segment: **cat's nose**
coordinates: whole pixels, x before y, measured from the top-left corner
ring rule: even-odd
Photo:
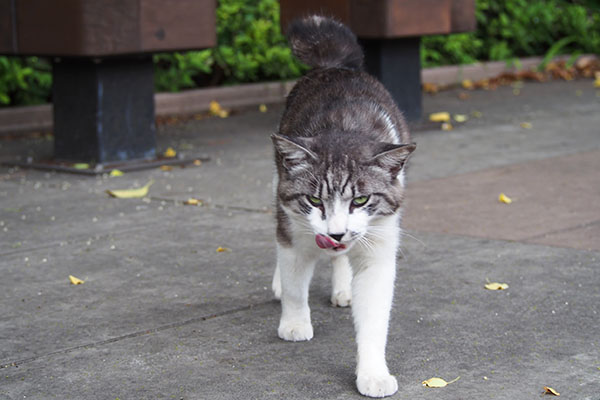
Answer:
[[[344,233],[340,233],[342,234],[329,234],[330,237],[339,242],[340,242],[342,238],[344,235]]]

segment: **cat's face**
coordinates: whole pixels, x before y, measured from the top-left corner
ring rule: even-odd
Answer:
[[[381,234],[373,223],[375,219],[395,214],[401,206],[403,193],[402,170],[408,156],[415,148],[414,144],[398,145],[369,141],[346,134],[328,134],[311,138],[290,138],[274,135],[273,140],[276,152],[276,160],[279,176],[277,195],[281,206],[301,229],[302,234],[314,235],[317,246],[328,251],[342,253],[359,241],[369,248],[369,239]]]

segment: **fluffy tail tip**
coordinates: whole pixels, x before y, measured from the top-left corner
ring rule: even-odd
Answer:
[[[333,19],[315,15],[293,21],[288,29],[287,36],[294,55],[303,62],[312,67],[321,68],[338,68],[361,69],[363,64],[363,52],[357,41],[356,37],[348,27]]]

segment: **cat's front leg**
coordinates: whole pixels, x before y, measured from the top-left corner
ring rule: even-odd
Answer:
[[[293,247],[285,247],[278,245],[278,258],[277,263],[281,281],[281,296],[282,312],[278,332],[279,338],[289,341],[304,341],[312,339],[313,335],[313,330],[310,317],[310,310],[308,304],[308,295],[309,287],[316,261],[315,258],[304,254]]]
[[[392,395],[397,391],[398,387],[396,378],[390,374],[386,364],[385,353],[389,320],[393,295],[396,264],[396,254],[395,245],[383,244],[381,246],[377,246],[362,257],[352,282],[353,312],[356,333],[357,351],[357,366],[356,370],[357,378],[356,382],[358,391],[365,396],[376,397],[383,397]]]
[[[352,271],[347,255],[344,255],[333,258],[332,263],[332,286],[331,301],[332,305],[339,307],[347,307],[351,305],[351,293]]]

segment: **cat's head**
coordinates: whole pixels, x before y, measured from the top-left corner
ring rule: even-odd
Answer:
[[[330,251],[343,252],[359,241],[368,242],[367,233],[377,234],[372,227],[374,219],[397,214],[402,202],[404,167],[408,157],[415,148],[415,144],[391,144],[370,140],[359,134],[327,132],[311,138],[292,138],[280,135],[272,135],[279,178],[277,193],[279,204],[302,229],[303,233],[314,235],[317,246]]]

